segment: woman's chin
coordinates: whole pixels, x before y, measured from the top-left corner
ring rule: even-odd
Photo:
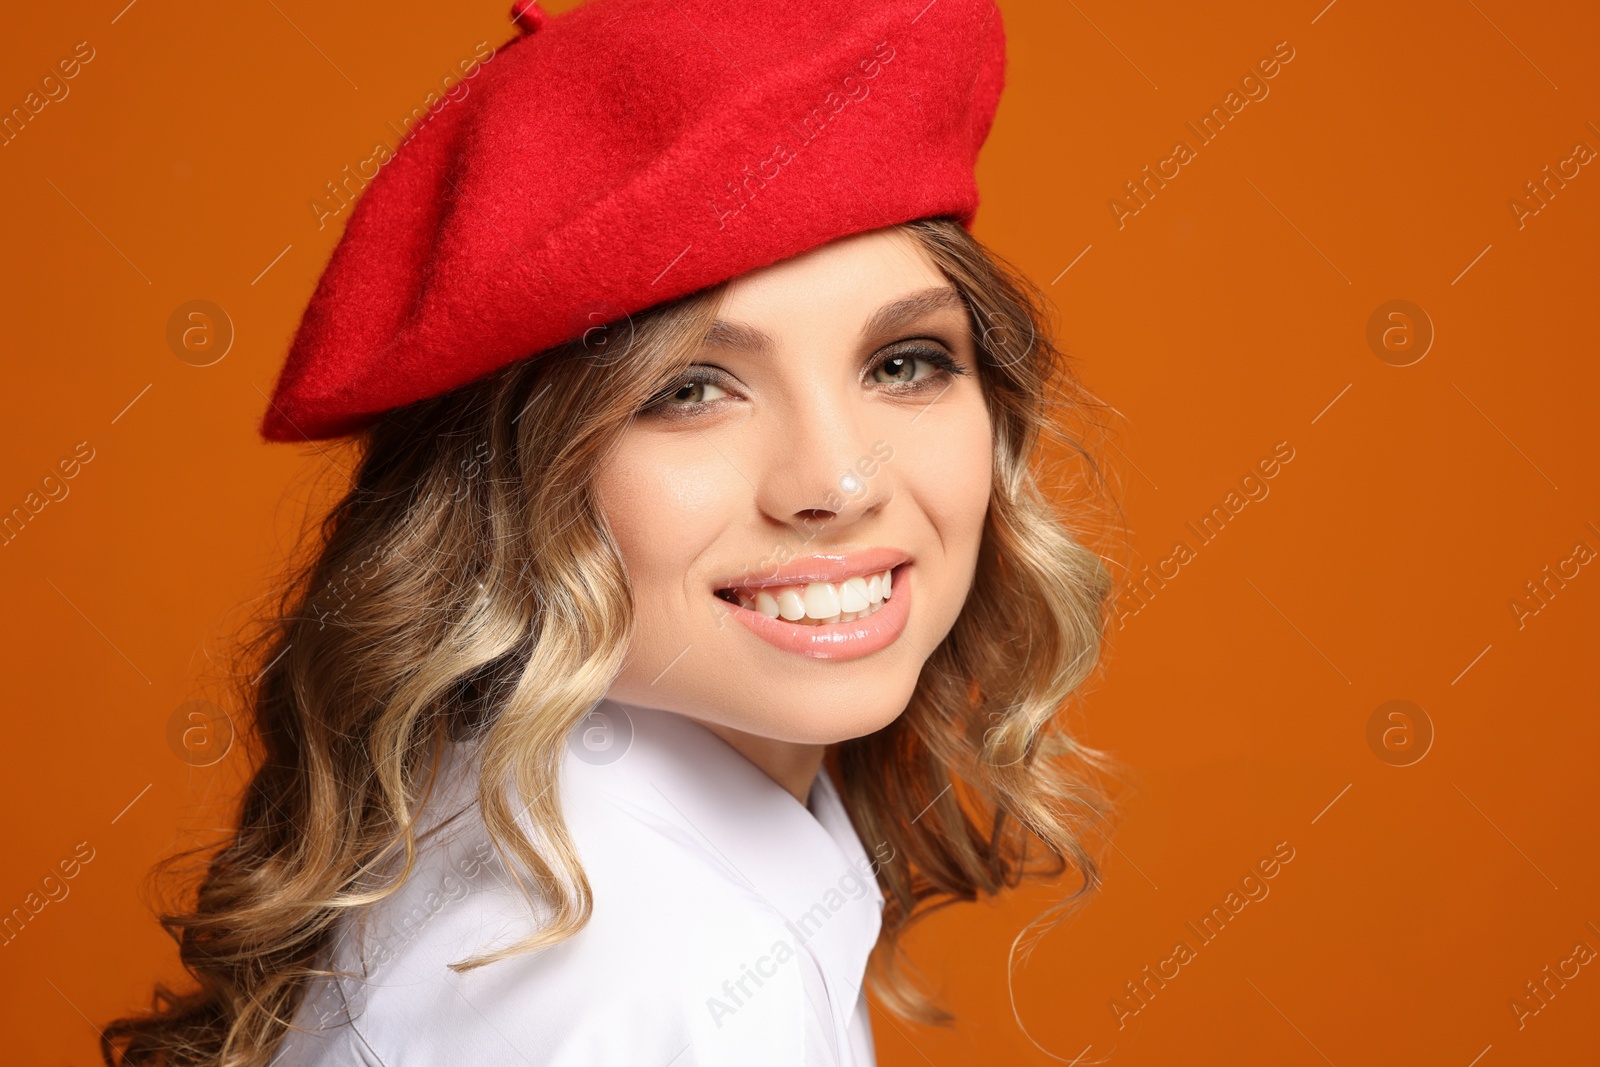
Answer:
[[[885,657],[870,670],[861,670],[870,660],[825,665],[818,661],[806,661],[812,668],[787,677],[773,677],[755,664],[730,667],[670,685],[671,674],[652,683],[660,669],[626,670],[612,685],[607,696],[625,704],[658,708],[769,739],[799,744],[831,744],[873,733],[889,725],[903,713],[915,692],[924,657],[913,655],[914,665]]]
[[[905,692],[874,694],[872,698],[846,700],[824,699],[802,699],[776,706],[770,704],[753,713],[746,705],[728,705],[718,718],[727,725],[744,732],[792,743],[829,745],[873,733],[889,725],[903,713],[912,692],[909,686]]]
[[[661,701],[661,694],[633,693],[627,686],[615,686],[608,695],[620,703],[661,708],[701,722],[776,741],[806,745],[829,745],[870,734],[886,727],[903,713],[915,683],[901,691],[875,693],[869,698],[837,698],[818,693],[788,701],[752,701],[750,692],[726,693],[676,694],[674,699]]]

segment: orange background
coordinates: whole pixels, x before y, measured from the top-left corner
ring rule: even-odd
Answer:
[[[1600,950],[1596,694],[1600,567],[1590,562],[1520,623],[1509,602],[1584,543],[1600,551],[1594,323],[1600,168],[1588,164],[1520,228],[1507,202],[1581,140],[1600,150],[1600,22],[1592,5],[1511,3],[1132,5],[1005,0],[1010,82],[980,168],[979,236],[1048,289],[1090,389],[1121,412],[1112,449],[1136,569],[1155,564],[1281,440],[1295,458],[1116,633],[1106,674],[1079,715],[1082,733],[1138,773],[1099,899],[1044,940],[1007,989],[1010,938],[1053,898],[1046,887],[938,915],[911,940],[915,956],[962,1020],[948,1033],[874,1019],[883,1065],[928,1064],[1082,1062],[1510,1065],[1593,1060],[1600,1026],[1600,965],[1586,966],[1520,1027],[1508,1002],[1582,941]],[[504,4],[110,2],[17,9],[0,37],[0,107],[11,109],[82,39],[96,55],[0,156],[5,222],[1,509],[18,505],[81,440],[94,457],[0,554],[7,706],[1,797],[7,841],[0,904],[8,912],[84,840],[94,858],[0,953],[7,1063],[92,1064],[95,1023],[141,1003],[175,959],[148,912],[144,876],[155,860],[221,818],[240,760],[196,770],[173,756],[165,731],[174,708],[201,695],[221,638],[260,595],[339,451],[260,445],[253,432],[290,335],[338,231],[318,228],[306,202],[372,148],[476,43],[509,37]],[[1108,204],[1282,40],[1295,50],[1269,87],[1119,230]],[[207,368],[180,362],[165,342],[168,315],[193,298],[219,303],[238,331],[227,357]],[[1419,363],[1393,367],[1368,348],[1367,318],[1393,298],[1424,308],[1437,337]],[[1396,698],[1420,704],[1436,735],[1422,761],[1395,767],[1368,745],[1368,718]],[[1295,859],[1207,946],[1188,931],[1281,841]],[[1199,951],[1119,1029],[1110,1002],[1182,937]]]

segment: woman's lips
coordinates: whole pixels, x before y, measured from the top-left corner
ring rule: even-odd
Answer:
[[[843,553],[826,553],[789,559],[782,565],[769,567],[728,579],[720,584],[720,589],[744,589],[823,582],[836,583],[853,576],[862,576],[891,569],[911,560],[907,553],[890,547],[870,547]]]
[[[817,659],[849,659],[867,655],[888,646],[902,634],[908,620],[912,597],[910,575],[914,564],[907,562],[892,568],[890,594],[875,611],[852,620],[833,623],[790,622],[719,598],[731,615],[757,636],[782,650]]]

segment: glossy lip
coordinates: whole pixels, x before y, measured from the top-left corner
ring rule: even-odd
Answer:
[[[909,553],[886,547],[873,547],[848,553],[824,554],[795,558],[778,567],[768,568],[724,581],[716,586],[717,590],[752,590],[782,586],[801,585],[813,582],[840,583],[852,577],[863,577],[894,568],[911,560]]]
[[[814,625],[794,623],[717,599],[731,615],[757,636],[781,650],[816,659],[831,660],[853,659],[871,654],[892,644],[903,632],[908,621],[912,597],[910,575],[914,565],[908,561],[892,569],[892,595],[879,610],[871,615],[848,622]]]

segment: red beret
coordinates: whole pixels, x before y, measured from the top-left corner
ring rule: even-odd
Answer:
[[[519,0],[511,16],[521,32],[475,69],[465,92],[439,101],[364,189],[303,316],[260,431],[270,441],[322,439],[357,431],[384,410],[439,395],[590,329],[854,233],[930,216],[953,216],[970,230],[979,202],[972,169],[1003,90],[1005,46],[996,0],[594,0],[557,18]]]

